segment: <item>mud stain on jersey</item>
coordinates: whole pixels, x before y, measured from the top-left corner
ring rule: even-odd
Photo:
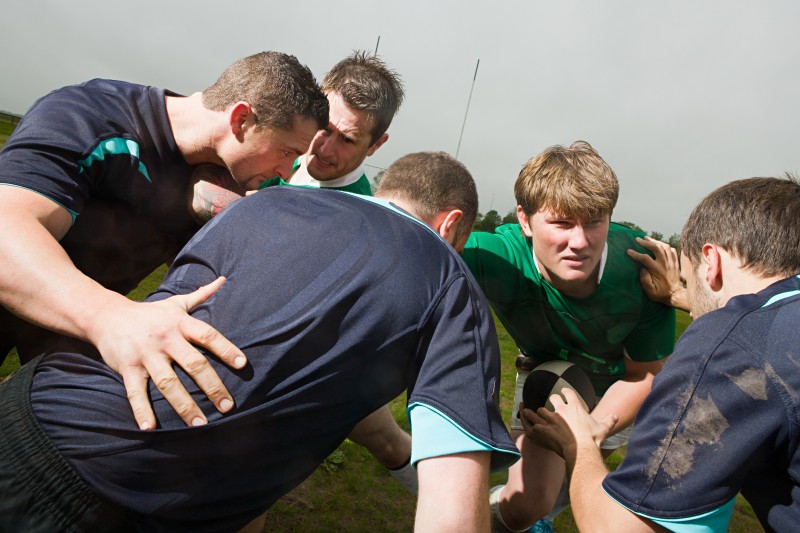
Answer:
[[[649,482],[651,484],[657,474],[672,441],[674,434],[681,419],[677,418],[670,423],[668,428],[665,430],[664,437],[661,441],[656,451],[652,456],[646,467],[645,472]],[[686,405],[691,399],[694,388],[694,384],[682,391],[676,403],[680,406]]]
[[[678,484],[684,475],[692,473],[694,468],[695,454],[696,449],[701,446],[714,446],[720,444],[722,434],[729,427],[729,423],[719,410],[710,394],[705,398],[695,396],[690,402],[673,438],[662,441],[659,453],[654,454],[653,461],[648,467],[648,477],[651,481],[660,469],[669,478],[671,488],[678,489]]]
[[[771,365],[767,363],[764,367],[764,371],[769,379],[782,387],[791,398],[796,401],[798,400],[798,392],[786,382],[783,379],[775,370]]]
[[[738,376],[734,376],[729,374],[725,374],[736,386],[751,398],[755,400],[767,400],[767,377],[765,372],[760,369],[753,368],[747,369]]]
[[[794,363],[796,366],[800,367],[800,361],[798,358],[798,354],[794,351],[790,351],[786,353],[786,355],[787,359]]]

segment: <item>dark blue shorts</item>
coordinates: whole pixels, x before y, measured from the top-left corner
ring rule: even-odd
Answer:
[[[0,384],[0,531],[40,532],[75,531],[130,531],[134,530],[125,510],[104,501],[82,481],[52,444],[37,422],[30,404],[30,385],[37,364],[42,358],[38,357]]]

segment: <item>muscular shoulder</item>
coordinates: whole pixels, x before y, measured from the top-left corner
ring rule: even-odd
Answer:
[[[626,253],[631,248],[643,253],[648,253],[645,249],[636,243],[636,238],[646,236],[643,232],[634,230],[625,226],[615,223],[610,223],[607,241],[609,259],[613,259],[615,264],[620,268],[625,268],[625,270],[638,273],[639,269],[639,264],[629,258]]]
[[[530,242],[523,234],[518,224],[508,224],[497,227],[494,233],[482,232],[472,232],[461,255],[470,268],[479,267],[493,269],[505,266],[519,266],[530,261],[532,250]]]
[[[62,87],[53,91],[37,100],[23,119],[38,118],[42,113],[57,112],[64,116],[69,117],[73,115],[86,118],[93,117],[102,117],[110,112],[117,114],[121,109],[130,107],[154,88],[126,82],[102,79],[94,79],[80,84]]]
[[[518,224],[507,224],[497,228],[494,233],[473,232],[466,244],[462,257],[491,302],[508,302],[517,300],[523,292],[527,293],[539,284],[540,277],[533,263],[531,243],[523,234]]]
[[[609,228],[609,232],[607,240],[607,253],[600,285],[602,289],[622,293],[641,301],[644,297],[639,277],[640,265],[627,255],[627,250],[632,248],[645,254],[646,250],[636,243],[635,238],[643,236],[643,233],[612,222]]]

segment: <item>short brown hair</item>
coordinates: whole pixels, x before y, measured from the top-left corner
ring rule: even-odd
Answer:
[[[693,210],[684,226],[680,239],[681,249],[693,265],[698,265],[701,258],[703,244],[710,243],[720,246],[741,262],[743,267],[758,275],[768,277],[780,275],[787,276],[800,272],[800,184],[795,176],[788,174],[784,177],[758,177],[734,181],[717,189],[704,198]]]
[[[425,222],[432,220],[434,216],[443,211],[459,209],[463,214],[456,228],[455,241],[466,240],[475,222],[478,208],[478,196],[475,182],[466,167],[453,157],[444,152],[419,152],[406,155],[391,164],[381,178],[375,196],[399,196],[413,205],[418,216]]]
[[[326,75],[322,83],[322,89],[324,93],[334,92],[340,95],[349,108],[366,112],[372,119],[371,145],[375,143],[388,129],[404,98],[404,89],[399,75],[390,69],[378,58],[363,51],[356,51],[350,56],[336,64]]]
[[[240,101],[247,102],[253,107],[258,125],[287,130],[293,129],[295,118],[299,116],[313,120],[319,130],[328,126],[328,102],[310,70],[298,62],[296,57],[278,52],[264,51],[236,61],[225,70],[216,82],[202,93],[203,104],[209,109],[220,112]]]
[[[581,220],[590,220],[611,214],[617,202],[619,191],[619,185],[614,172],[588,142],[578,140],[568,147],[559,145],[551,146],[529,160],[521,170],[514,187],[515,199],[526,215],[531,216],[543,209],[548,209],[562,216],[574,216]]]

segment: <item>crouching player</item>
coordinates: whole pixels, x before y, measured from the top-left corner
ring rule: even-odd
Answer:
[[[615,432],[602,444],[606,455],[627,442],[628,429],[674,344],[675,311],[646,297],[640,284],[639,265],[625,253],[631,248],[644,252],[634,239],[642,234],[609,222],[618,197],[618,181],[612,169],[588,143],[579,140],[568,147],[552,146],[527,162],[515,183],[518,223],[501,226],[493,234],[476,232],[471,235],[462,254],[496,314],[518,346],[517,380],[510,428],[523,458],[509,470],[508,484],[492,488],[491,501],[494,531],[524,531],[553,510],[566,473],[563,459],[525,436],[519,414],[522,386],[530,370],[543,362],[560,359],[576,363],[591,377],[597,395],[602,397],[591,415],[600,420],[612,412],[620,416]],[[547,521],[536,525],[546,531]]]

